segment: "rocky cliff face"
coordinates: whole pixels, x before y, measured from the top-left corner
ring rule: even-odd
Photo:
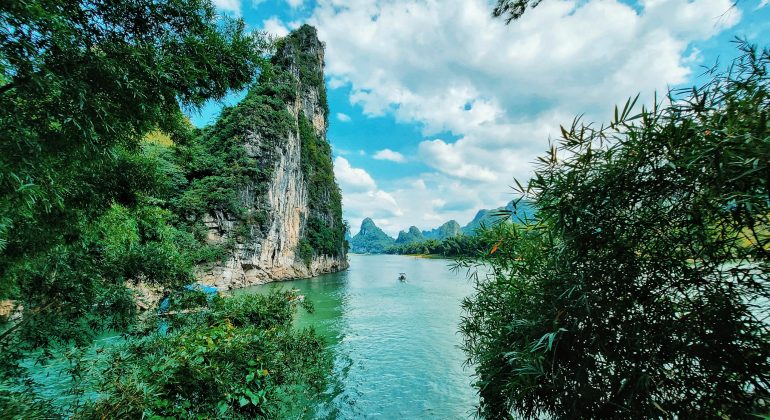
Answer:
[[[427,239],[442,240],[460,235],[462,233],[460,225],[454,220],[450,220],[439,227],[431,230],[422,232],[423,236]]]
[[[341,196],[333,175],[330,149],[326,136],[328,110],[323,76],[324,46],[318,39],[315,29],[306,25],[279,42],[270,66],[264,69],[257,87],[252,90],[238,107],[234,123],[237,127],[230,141],[235,141],[256,167],[240,180],[237,187],[237,211],[222,210],[210,212],[204,219],[210,243],[228,245],[232,250],[230,258],[221,264],[200,270],[201,281],[224,290],[273,281],[305,277],[347,269],[345,229],[341,216]],[[213,134],[224,138],[230,134],[221,128]]]
[[[425,238],[420,230],[416,226],[411,226],[408,231],[400,231],[398,236],[395,242],[396,245],[404,245],[416,242],[421,242],[425,240]]]

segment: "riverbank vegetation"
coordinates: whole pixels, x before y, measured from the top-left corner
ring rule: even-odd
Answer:
[[[108,396],[86,403],[76,414],[82,418],[139,418],[146,416],[185,418],[197,417],[218,418],[296,418],[309,413],[313,396],[323,391],[331,364],[324,342],[310,330],[296,331],[291,327],[300,298],[293,292],[276,289],[267,295],[245,295],[229,298],[214,297],[208,300],[198,292],[178,301],[183,304],[170,306],[165,316],[157,317],[143,326],[150,334],[140,334],[111,350],[110,360],[119,361],[99,372],[98,391]],[[313,309],[302,301],[306,310]]]
[[[395,245],[385,249],[384,253],[388,254],[409,255],[430,255],[446,257],[475,256],[488,249],[479,242],[475,236],[470,236],[460,235],[460,236],[449,238],[442,240],[428,240],[400,245]]]
[[[160,320],[138,311],[136,289],[144,286],[169,293],[194,280],[196,266],[225,258],[232,251],[227,244],[207,245],[203,213],[224,211],[260,227],[261,213],[242,213],[234,185],[245,176],[268,176],[269,167],[257,165],[234,144],[229,124],[237,110],[225,109],[218,125],[201,131],[192,127],[179,108],[199,108],[208,99],[222,99],[228,92],[251,86],[260,70],[269,69],[272,44],[264,35],[247,32],[242,21],[219,17],[209,0],[140,2],[95,0],[70,3],[3,2],[0,10],[0,104],[0,300],[11,307],[0,329],[0,412],[11,417],[111,417],[178,416],[274,417],[304,406],[320,389],[328,361],[315,333],[292,331],[290,320],[297,298],[280,292],[266,297],[191,299],[197,304]],[[82,403],[66,407],[40,392],[31,373],[37,363],[64,359],[71,363],[59,373],[70,376]],[[285,80],[263,79],[246,98],[260,124],[280,130],[287,112],[280,95],[286,94]],[[124,334],[124,343],[118,350],[100,352],[101,365],[91,365],[84,357],[97,335]]]
[[[510,219],[509,215],[501,215],[498,221],[487,226],[483,225],[478,228],[473,235],[464,235],[462,234],[440,240],[431,239],[422,241],[390,246],[384,250],[384,254],[413,255],[428,255],[452,258],[467,257],[481,257],[490,252],[494,247],[499,235],[498,231],[507,229],[504,225],[510,224]]]
[[[640,109],[633,99],[616,109],[614,119],[606,125],[587,124],[579,120],[564,129],[548,154],[540,158],[534,178],[517,189],[539,209],[531,220],[499,230],[495,248],[477,261],[493,267],[491,276],[477,279],[475,294],[463,302],[465,313],[461,328],[469,364],[475,366],[480,397],[479,414],[489,418],[727,418],[766,417],[770,412],[770,327],[768,320],[770,245],[770,83],[770,52],[739,42],[742,55],[723,72],[712,71],[703,87],[671,92],[670,97]]]

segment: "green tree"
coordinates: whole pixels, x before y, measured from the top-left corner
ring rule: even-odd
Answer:
[[[22,312],[20,318],[0,325],[0,412],[13,418],[212,417],[243,418],[280,418],[301,416],[323,388],[330,365],[323,341],[312,331],[294,331],[291,321],[300,298],[292,292],[277,291],[265,296],[211,297],[195,292],[178,292],[179,286],[192,282],[194,266],[224,257],[226,246],[206,246],[201,214],[214,210],[231,211],[260,226],[261,213],[239,215],[234,184],[245,177],[269,176],[257,162],[247,159],[231,138],[234,119],[245,117],[243,111],[224,109],[219,125],[205,130],[193,129],[179,107],[195,107],[251,83],[258,69],[263,79],[245,101],[253,121],[286,132],[285,80],[272,73],[265,54],[271,43],[261,35],[246,32],[242,21],[218,18],[209,0],[111,1],[39,1],[0,3],[0,300],[15,300]],[[69,373],[77,405],[68,406],[56,398],[45,398],[20,360],[46,362],[53,355],[72,364],[59,374]],[[166,313],[149,312],[137,319],[135,297],[128,285],[141,281],[172,291]],[[108,330],[123,333],[121,344],[112,349],[93,349],[93,337]]]
[[[192,266],[184,255],[181,237],[170,225],[176,217],[161,208],[166,194],[184,180],[169,161],[145,148],[141,140],[152,130],[160,128],[176,142],[184,142],[191,132],[181,115],[180,106],[197,107],[210,98],[221,98],[229,91],[249,84],[263,59],[264,38],[244,31],[244,22],[218,18],[209,0],[140,1],[128,0],[95,0],[63,1],[6,1],[0,4],[0,299],[16,299],[24,311],[22,321],[0,335],[3,354],[19,356],[33,349],[57,343],[85,343],[105,328],[125,329],[132,320],[134,304],[124,282],[139,279],[168,285],[188,281]],[[15,357],[3,357],[2,363],[12,363]]]
[[[483,261],[493,268],[493,277],[477,279],[475,294],[464,302],[465,315],[461,327],[469,363],[476,368],[480,398],[479,414],[491,418],[525,417],[588,418],[739,418],[767,414],[770,395],[770,327],[768,323],[770,236],[770,54],[741,43],[743,54],[725,73],[713,73],[711,81],[699,88],[672,93],[667,104],[633,113],[634,100],[615,112],[614,122],[601,127],[575,122],[541,160],[533,178],[521,192],[538,207],[536,217],[523,225],[509,224],[499,231],[496,245]]]

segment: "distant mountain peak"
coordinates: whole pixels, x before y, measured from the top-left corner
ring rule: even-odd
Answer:
[[[434,229],[427,231],[423,231],[422,234],[426,239],[442,240],[460,235],[462,233],[460,225],[454,220],[451,220]]]
[[[381,253],[386,249],[394,244],[395,240],[379,228],[371,218],[367,217],[362,221],[360,230],[357,235],[353,236],[349,242],[351,251],[355,253]]]
[[[467,235],[474,235],[476,230],[483,225],[488,227],[503,220],[512,220],[515,222],[520,222],[533,216],[536,211],[535,207],[528,201],[524,200],[512,200],[504,206],[494,209],[487,209],[479,210],[474,218],[469,224],[462,228],[462,232]],[[510,217],[504,217],[505,212],[509,212]]]
[[[396,239],[395,244],[399,245],[403,245],[416,242],[421,242],[425,240],[421,231],[415,226],[411,226],[408,231],[401,231]]]

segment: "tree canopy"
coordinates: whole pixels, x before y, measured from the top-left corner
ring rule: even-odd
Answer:
[[[197,107],[210,98],[217,98],[252,81],[266,45],[262,36],[246,32],[242,21],[219,18],[208,0],[160,1],[4,1],[0,7],[0,299],[17,299],[26,312],[24,323],[20,324],[24,343],[36,347],[58,340],[84,340],[106,326],[121,329],[133,306],[123,286],[126,279],[176,283],[186,280],[190,269],[168,229],[172,215],[158,206],[176,181],[163,171],[173,169],[143,153],[145,135],[158,128],[170,134],[170,141],[184,142],[192,131],[180,112],[180,106]],[[22,342],[10,347],[19,350]]]
[[[323,341],[312,331],[295,331],[291,320],[301,299],[292,292],[276,291],[265,296],[213,297],[180,288],[193,281],[197,265],[224,258],[228,244],[208,245],[200,214],[216,208],[232,210],[234,178],[267,169],[245,158],[226,130],[235,112],[225,108],[216,129],[195,130],[180,111],[251,85],[259,71],[266,69],[272,42],[262,34],[247,31],[242,21],[218,16],[210,0],[98,0],[56,1],[40,0],[0,2],[0,304],[12,303],[11,320],[0,318],[0,413],[11,418],[208,417],[246,418],[300,416],[324,387],[329,362]],[[51,370],[70,379],[74,406],[41,392],[30,370],[50,361],[70,363],[64,368]],[[285,92],[283,84],[269,80],[260,82],[246,101],[258,120],[276,117],[279,130],[286,103],[261,92]],[[137,314],[139,284],[167,292],[166,309]],[[119,345],[95,349],[94,340],[99,334],[120,334]]]
[[[770,53],[741,43],[742,55],[724,73],[712,72],[710,81],[702,87],[673,92],[665,103],[635,111],[633,99],[617,110],[611,124],[600,126],[575,121],[540,161],[534,176],[520,192],[539,209],[534,218],[523,225],[507,224],[498,233],[498,246],[483,260],[494,268],[491,277],[477,280],[475,294],[464,302],[465,315],[461,328],[469,361],[477,370],[481,415],[491,418],[525,417],[588,418],[742,418],[752,415],[767,415],[770,392],[770,343],[768,267],[770,256]]]

